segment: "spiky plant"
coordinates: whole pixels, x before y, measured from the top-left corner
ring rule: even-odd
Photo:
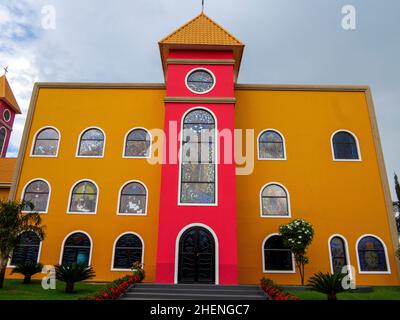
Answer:
[[[326,273],[318,272],[311,277],[308,282],[307,286],[313,290],[322,293],[326,294],[328,300],[337,300],[337,294],[346,290],[342,287],[342,281],[346,274],[337,272],[333,274],[329,272]]]
[[[23,283],[28,285],[31,281],[31,277],[36,274],[41,272],[43,268],[43,265],[39,263],[33,262],[28,262],[30,261],[26,262],[25,262],[17,264],[13,269],[11,273],[13,274],[16,273],[24,275],[24,278]]]
[[[85,264],[77,264],[64,264],[55,266],[57,280],[59,280],[66,283],[65,292],[68,293],[74,293],[74,286],[76,282],[92,279],[95,275],[94,269],[92,267]]]

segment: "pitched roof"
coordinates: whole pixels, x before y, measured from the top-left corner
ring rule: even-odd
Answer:
[[[3,185],[7,185],[11,184],[13,176],[15,165],[16,167],[16,162],[17,158],[0,158],[0,186]]]
[[[5,75],[4,75],[0,77],[0,100],[2,100],[8,104],[17,114],[21,114],[21,111],[13,93],[10,86],[8,81]]]

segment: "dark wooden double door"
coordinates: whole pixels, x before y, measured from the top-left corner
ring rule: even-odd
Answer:
[[[178,274],[178,283],[198,283],[215,284],[215,243],[213,235],[206,229],[201,227],[192,227],[184,232],[180,238],[179,247]]]

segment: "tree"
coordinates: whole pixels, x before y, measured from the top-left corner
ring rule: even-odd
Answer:
[[[342,285],[342,281],[346,274],[339,272],[333,274],[329,273],[329,272],[325,274],[320,272],[310,278],[308,285],[312,290],[322,293],[326,294],[328,300],[337,300],[337,293],[345,291]]]
[[[13,269],[11,273],[13,274],[16,273],[24,275],[24,278],[23,283],[26,284],[30,284],[31,282],[31,277],[36,274],[42,272],[43,266],[42,264],[34,262],[27,261],[27,262],[20,263],[16,265]]]
[[[312,224],[302,219],[297,219],[286,225],[281,225],[279,228],[279,232],[283,238],[284,244],[288,249],[290,249],[294,256],[296,265],[299,270],[301,279],[301,285],[304,285],[304,275],[305,265],[309,263],[309,259],[307,255],[307,248],[311,243],[313,239],[314,235],[314,230]]]
[[[64,264],[55,266],[56,272],[56,279],[66,283],[65,292],[68,293],[74,293],[74,286],[76,282],[78,282],[91,279],[95,277],[95,273],[92,267],[85,264],[79,264],[73,263],[75,264]]]
[[[397,202],[399,206],[400,204],[400,186],[398,178],[398,177],[395,173],[394,177],[395,185],[395,189],[397,197]]]
[[[34,209],[33,203],[22,201],[23,202],[13,201],[0,201],[0,289],[3,287],[7,263],[11,256],[12,251],[17,243],[18,236],[22,233],[28,231],[34,231],[42,240],[45,235],[45,228],[42,224],[41,216],[37,212],[27,213],[23,213],[28,207],[30,211]]]

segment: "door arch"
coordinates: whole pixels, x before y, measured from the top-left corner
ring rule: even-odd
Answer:
[[[182,229],[177,238],[176,243],[176,252],[175,283],[199,283],[218,284],[218,240],[214,232],[207,226],[200,224],[193,224]]]

